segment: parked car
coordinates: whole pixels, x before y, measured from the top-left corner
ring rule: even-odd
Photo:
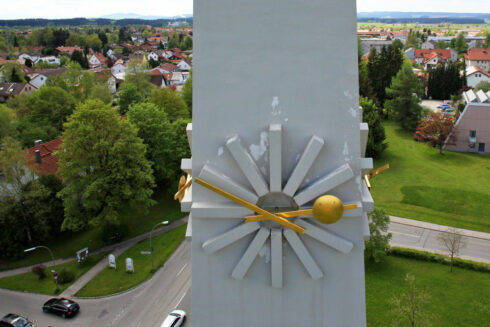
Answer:
[[[48,312],[60,315],[62,318],[66,318],[74,316],[80,309],[79,304],[71,300],[64,298],[53,298],[44,303],[43,308],[43,312],[48,313]]]
[[[185,311],[181,310],[175,310],[167,316],[161,325],[161,327],[178,327],[183,326],[184,323],[186,319],[186,315]]]
[[[6,315],[0,320],[0,327],[34,327],[34,324],[26,318],[22,316],[12,313],[10,313]]]

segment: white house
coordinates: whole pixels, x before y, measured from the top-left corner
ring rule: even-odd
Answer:
[[[28,59],[32,61],[34,63],[36,63],[39,59],[41,57],[34,55],[29,55],[28,53],[24,53],[18,56],[20,57],[17,58],[25,60]]]
[[[89,65],[91,69],[94,68],[101,67],[106,61],[105,57],[100,53],[95,53],[94,56],[93,54],[89,60]]]
[[[113,74],[125,74],[127,67],[127,65],[117,62],[119,63],[114,64],[111,68],[112,75]]]
[[[475,88],[478,83],[482,81],[485,81],[490,83],[490,73],[481,70],[476,66],[466,67],[466,71],[467,85],[474,88]],[[462,75],[463,71],[461,71]]]
[[[151,52],[147,55],[147,58],[148,60],[153,59],[153,60],[158,62],[159,61],[159,57],[158,53],[157,53],[153,51]]]
[[[192,68],[191,65],[190,61],[186,60],[187,59],[182,59],[177,65],[178,69],[182,71],[188,71]]]
[[[47,56],[45,57],[40,57],[36,63],[41,62],[43,62],[51,64],[60,65],[60,59],[54,56]]]
[[[433,43],[429,41],[424,41],[426,42],[422,43],[421,48],[424,49],[434,49],[435,47]]]
[[[33,74],[32,76],[31,74],[31,79],[29,83],[38,89],[42,87],[47,81],[48,77],[43,74]]]
[[[482,48],[473,48],[468,50],[467,54],[465,54],[466,64],[467,67],[476,66],[480,69],[486,71],[490,71],[490,49]]]

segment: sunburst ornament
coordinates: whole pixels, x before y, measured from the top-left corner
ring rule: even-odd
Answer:
[[[243,215],[244,220],[235,227],[203,243],[202,248],[206,253],[213,254],[251,234],[255,235],[232,272],[232,278],[242,281],[266,242],[270,242],[271,263],[271,285],[278,288],[283,287],[282,250],[284,241],[288,243],[312,279],[316,280],[323,277],[323,272],[304,244],[302,238],[309,237],[341,253],[348,254],[354,246],[353,242],[317,224],[334,224],[346,214],[345,210],[351,210],[354,217],[360,215],[361,203],[344,204],[338,197],[327,193],[338,186],[350,181],[355,175],[347,162],[300,190],[300,187],[324,145],[324,140],[316,135],[312,136],[303,153],[288,179],[286,185],[282,188],[282,125],[273,123],[269,128],[269,181],[267,182],[251,155],[242,145],[240,137],[236,135],[226,140],[226,147],[251,186],[253,191],[235,181],[216,168],[208,164],[204,165],[194,182],[247,209],[253,214]]]

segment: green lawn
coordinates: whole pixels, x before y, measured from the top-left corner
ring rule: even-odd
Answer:
[[[140,213],[137,209],[131,209],[123,210],[124,214],[121,217],[121,223],[129,226],[129,235],[125,238],[130,238],[151,230],[155,223],[167,220],[171,222],[185,216],[180,210],[180,203],[174,200],[167,189],[160,188],[155,190],[153,198],[157,203],[145,214]],[[86,247],[91,251],[104,246],[100,236],[100,228],[95,228],[77,233],[69,232],[65,232],[60,235],[47,244],[52,250],[56,258],[63,258],[75,255],[76,251]],[[48,251],[42,250],[38,250],[31,253],[22,259],[14,262],[4,263],[0,263],[0,270],[4,270],[31,265],[51,260]]]
[[[416,285],[420,288],[424,288],[431,295],[427,309],[434,317],[431,326],[472,327],[490,326],[490,307],[488,302],[490,291],[490,273],[479,272],[455,267],[451,274],[449,266],[440,264],[392,256],[388,256],[386,261],[380,264],[366,263],[366,293],[368,326],[374,327],[383,326],[390,326],[393,320],[389,300],[407,288],[404,280],[406,273],[414,274]]]
[[[375,168],[389,163],[391,167],[371,180],[372,187],[371,191],[377,207],[392,215],[469,229],[490,232],[490,156],[474,154],[444,151],[443,155],[439,155],[439,150],[430,147],[426,144],[413,141],[412,134],[404,132],[394,122],[384,122],[389,146],[379,159],[375,160]]]
[[[151,256],[142,254],[141,251],[149,251],[149,240],[144,240],[129,249],[120,255],[116,260],[117,271],[107,267],[94,278],[81,290],[76,295],[82,297],[102,296],[117,293],[131,288],[147,280],[153,273],[151,270]],[[181,243],[185,237],[186,224],[152,238],[152,243],[154,250],[154,262],[155,270],[162,265]],[[128,257],[132,258],[135,272],[130,274],[125,271],[125,259]]]
[[[55,294],[56,285],[50,271],[53,267],[46,267],[46,278],[39,280],[38,276],[31,272],[26,273],[13,276],[5,277],[0,279],[0,288],[3,288],[22,291],[27,291],[48,294]],[[82,265],[79,265],[75,260],[64,264],[56,265],[56,270],[58,273],[64,268],[68,269],[74,272],[76,278],[70,283],[58,285],[61,292],[67,288],[81,276],[90,269],[106,255],[104,254],[99,254],[88,257],[90,258]]]

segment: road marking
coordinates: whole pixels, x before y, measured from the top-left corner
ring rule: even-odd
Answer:
[[[175,310],[177,308],[182,301],[185,296],[187,292],[184,292],[184,293],[180,299],[175,307]]]
[[[183,271],[186,267],[187,266],[187,262],[180,270],[177,274],[176,277],[178,277]]]
[[[417,238],[421,238],[420,237],[419,235],[414,235],[401,232],[392,231],[388,231],[393,234],[398,234],[411,237],[419,239]]]
[[[139,327],[141,325],[141,321],[139,321],[137,325],[137,327]]]

